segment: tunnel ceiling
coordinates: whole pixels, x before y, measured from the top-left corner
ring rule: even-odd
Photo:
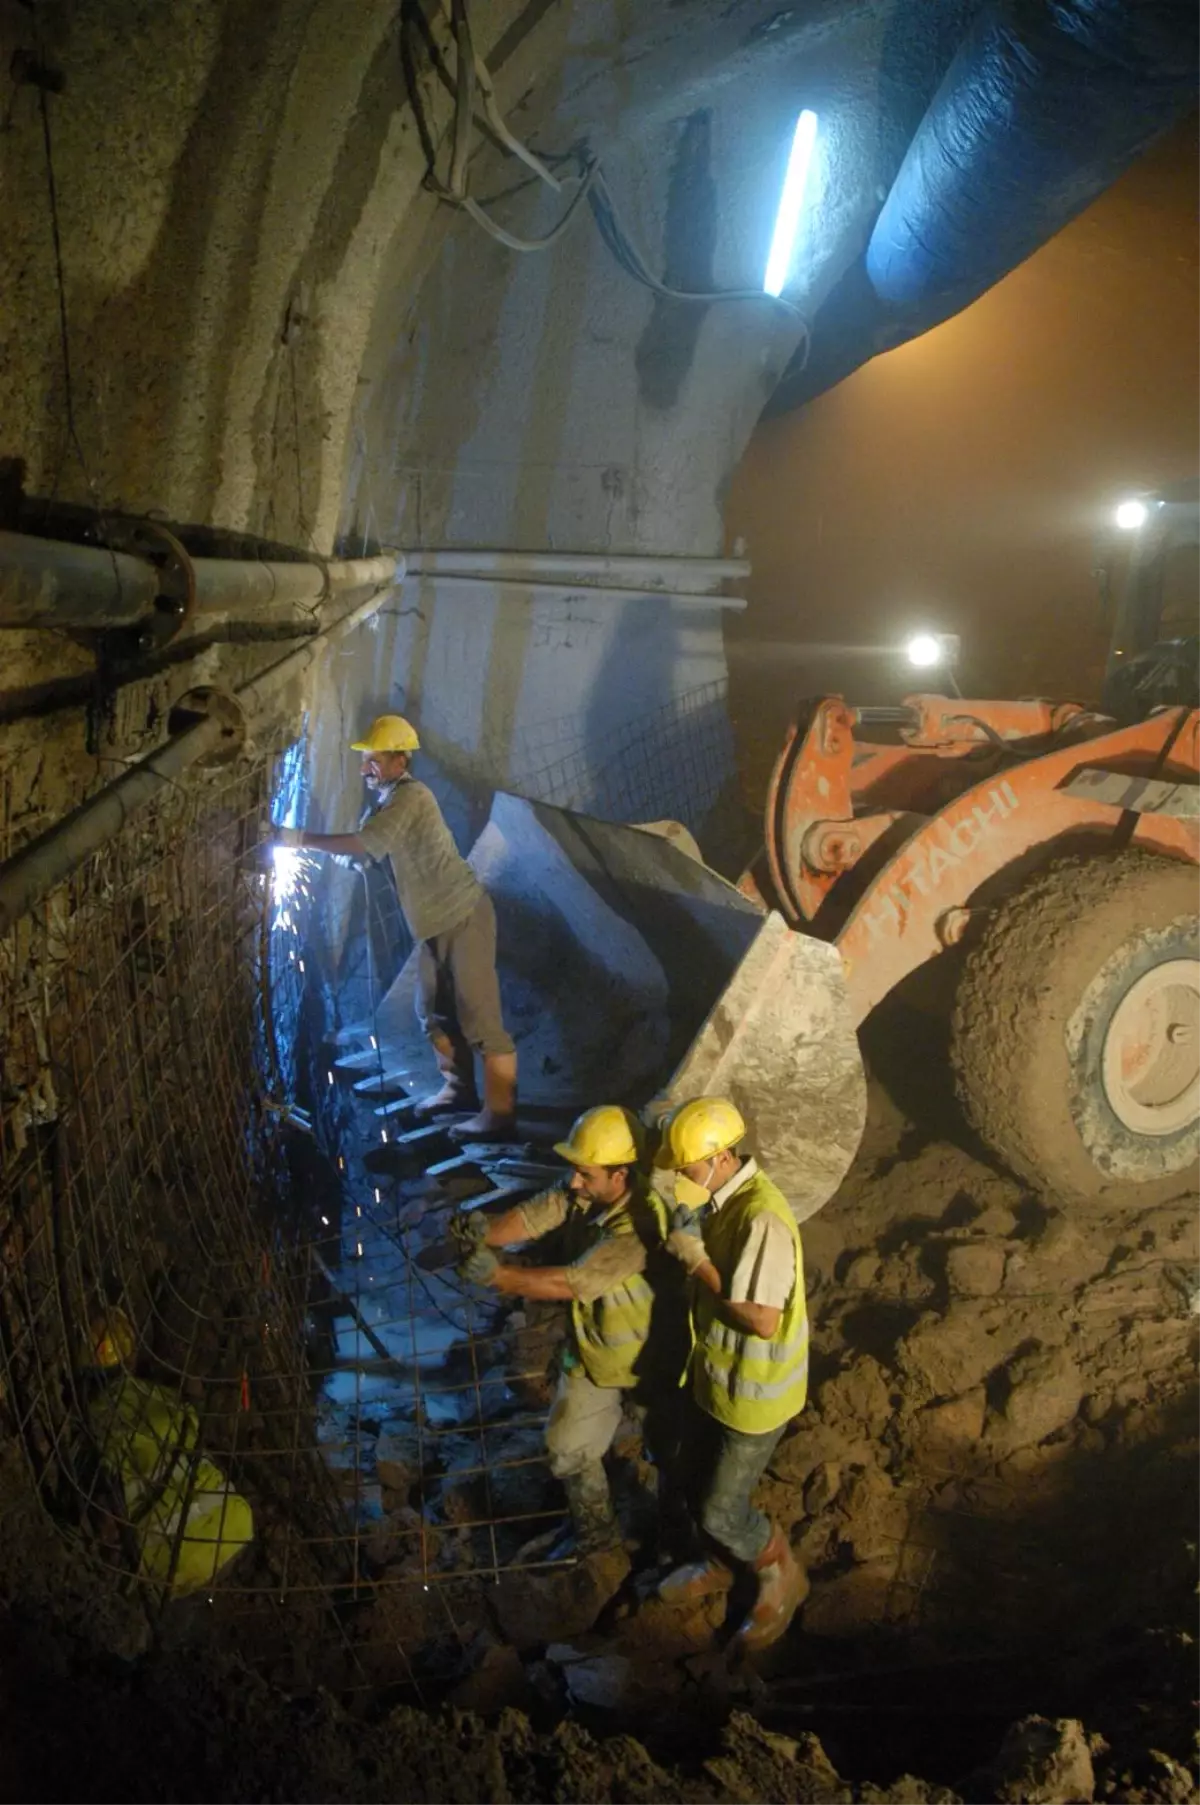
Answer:
[[[419,290],[449,254],[462,270],[487,240],[430,190],[429,166],[447,178],[456,60],[448,12],[409,0],[163,0],[40,0],[0,6],[0,51],[14,75],[5,124],[7,255],[0,275],[2,456],[25,460],[28,491],[286,537],[327,536],[338,506],[352,407],[373,320]],[[760,351],[753,404],[795,405],[891,342],[958,308],[1060,225],[1192,101],[1195,9],[1176,0],[1006,6],[998,0],[798,0],[677,0],[615,9],[586,0],[473,0],[471,24],[514,132],[552,157],[583,147],[603,160],[655,271],[676,288],[757,288],[790,132],[799,105],[818,110],[822,135],[789,296],[813,324],[807,347],[789,315],[749,301],[737,309],[737,337]],[[484,130],[475,136],[469,184],[513,231],[527,231],[537,207],[524,169]],[[641,349],[641,387],[652,405],[669,398],[686,347],[721,310],[673,306]],[[478,366],[505,347],[495,292],[475,309]]]

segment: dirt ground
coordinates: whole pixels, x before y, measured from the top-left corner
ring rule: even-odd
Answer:
[[[788,1638],[747,1671],[726,1663],[722,1602],[687,1617],[664,1609],[631,1577],[597,1575],[584,1609],[570,1575],[513,1575],[494,1588],[420,1708],[395,1685],[356,1695],[274,1683],[204,1611],[185,1611],[153,1649],[134,1599],[98,1599],[11,1472],[0,1557],[0,1687],[4,1694],[0,1797],[50,1799],[1195,1800],[1195,1651],[1197,1226],[1195,1191],[1109,1199],[1084,1211],[1035,1195],[989,1163],[949,1106],[938,1027],[898,1005],[870,1029],[871,1113],[863,1149],[839,1196],[803,1230],[814,1341],[811,1403],[773,1460],[760,1497],[790,1531],[813,1589]],[[635,1437],[626,1437],[613,1468],[619,1497],[633,1499],[644,1474]]]

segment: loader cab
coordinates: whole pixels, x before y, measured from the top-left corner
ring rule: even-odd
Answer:
[[[1158,706],[1200,705],[1200,622],[1200,482],[1193,480],[1142,498],[1141,518],[1134,509],[1135,526],[1116,527],[1100,570],[1102,593],[1113,610],[1112,633],[1101,700],[1102,709],[1124,723],[1143,719]]]

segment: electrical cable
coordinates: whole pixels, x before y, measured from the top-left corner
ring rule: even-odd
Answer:
[[[588,197],[594,183],[601,178],[598,163],[592,162],[580,180],[579,189],[569,202],[559,221],[544,238],[524,239],[510,232],[491,218],[480,204],[468,195],[461,197],[458,203],[467,214],[491,236],[512,251],[520,253],[538,252],[548,249],[562,237],[574,221],[581,203]]]
[[[471,120],[476,86],[477,70],[465,0],[452,0],[452,25],[456,42],[457,72],[454,134],[449,186],[455,195],[466,198],[467,164],[470,150]]]
[[[467,191],[467,148],[470,114],[478,79],[490,122],[510,152],[520,157],[543,181],[560,191],[562,183],[510,133],[496,104],[484,64],[474,50],[466,0],[453,0],[453,25],[458,55],[458,76],[455,101],[454,151],[449,188],[439,187],[442,197],[461,208],[490,236],[510,250],[522,254],[546,250],[557,242],[576,219],[581,202],[587,198],[600,235],[620,267],[634,280],[662,298],[686,304],[708,305],[731,301],[766,301],[792,315],[803,326],[800,367],[807,361],[811,329],[804,313],[794,303],[760,289],[693,291],[676,288],[654,276],[644,255],[622,222],[598,158],[584,159],[579,188],[557,223],[545,237],[525,239],[499,225]]]
[[[46,174],[48,207],[55,269],[67,444],[73,447],[89,490],[102,541],[106,543],[108,535],[104,508],[99,498],[99,490],[82,445],[76,418],[57,183],[53,153],[51,123],[45,82],[39,79],[36,83]],[[38,17],[35,11],[32,16],[34,49],[38,67],[43,70],[46,64]],[[59,458],[46,507],[56,499],[66,448]]]
[[[1028,760],[1040,758],[1046,755],[1049,749],[1048,745],[1030,749],[1023,749],[1013,742],[1005,739],[995,728],[980,718],[970,714],[963,713],[947,716],[948,721],[972,725],[981,731],[987,739],[998,749],[1017,760]],[[1050,746],[1059,735],[1053,732],[1049,737]]]
[[[692,291],[678,289],[657,279],[650,270],[645,257],[622,223],[602,170],[597,166],[597,174],[591,198],[592,211],[602,236],[617,259],[633,278],[662,296],[678,301],[705,304],[717,301],[769,301],[789,312],[807,326],[804,314],[792,303],[759,289]]]
[[[543,251],[554,245],[574,223],[581,202],[587,198],[601,236],[616,261],[629,277],[658,295],[680,303],[706,305],[731,301],[768,302],[790,314],[804,327],[803,358],[807,358],[809,323],[801,309],[781,296],[773,296],[760,289],[690,291],[678,289],[658,279],[622,223],[598,160],[589,161],[578,188],[557,224],[543,238],[525,239],[501,227],[469,194],[458,197],[444,190],[445,198],[455,202],[489,235],[512,251],[522,254]]]

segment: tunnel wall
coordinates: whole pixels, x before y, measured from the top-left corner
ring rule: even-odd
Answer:
[[[431,155],[444,176],[454,59],[444,19],[410,4],[200,0],[145,9],[131,0],[80,0],[79,5],[0,8],[0,58],[15,71],[3,139],[7,255],[0,271],[0,508],[8,517],[23,482],[22,530],[44,531],[72,506],[78,532],[103,536],[112,513],[146,513],[223,538],[223,550],[268,540],[302,551],[380,540],[697,551],[718,546],[723,485],[796,331],[761,303],[680,310],[636,287],[611,261],[586,218],[552,258],[521,259],[491,243],[425,185]],[[781,15],[763,0],[733,12],[711,0],[613,15],[601,4],[499,0],[471,14],[502,105],[519,135],[554,153],[584,141],[600,152],[651,266],[684,287],[758,284],[799,85],[845,101],[852,171],[822,190],[809,262],[818,281],[829,252],[844,259],[875,180],[874,8],[845,10],[819,0]],[[510,782],[523,735],[590,709],[631,719],[646,707],[711,680],[719,664],[720,619],[680,621],[636,596],[589,619],[569,596],[528,604],[510,592],[477,601],[404,595],[425,617],[395,636],[386,670],[364,640],[353,707],[402,694],[455,746],[446,777],[465,798],[472,763]],[[94,709],[46,696],[44,686],[97,671],[94,648],[48,634],[8,632],[0,746],[14,846],[160,737],[171,701],[195,682],[233,682],[256,662],[224,646],[111,696],[100,682]],[[479,134],[471,182],[512,224],[532,230],[541,216],[514,187],[514,165]],[[65,390],[61,297],[72,381]]]
[[[749,297],[700,305],[663,299],[629,277],[586,216],[547,252],[519,255],[488,237],[474,221],[442,210],[411,257],[427,271],[418,288],[385,282],[362,369],[340,532],[348,550],[380,541],[408,546],[703,559],[720,553],[726,488],[766,396],[803,333],[802,322],[760,295],[761,274],[801,87],[841,102],[841,140],[834,128],[813,181],[813,214],[797,255],[819,282],[818,245],[848,247],[872,167],[870,71],[878,22],[859,21],[855,51],[765,41],[721,76],[664,99],[630,97],[625,68],[594,72],[587,94],[592,136],[624,227],[668,283],[693,292],[744,290]],[[480,829],[497,786],[597,811],[595,793],[551,794],[530,781],[550,758],[601,770],[614,737],[725,681],[723,609],[655,594],[594,595],[582,581],[558,591],[482,581],[466,589],[425,574],[406,582],[389,635],[339,663],[336,696],[318,696],[312,715],[314,805],[328,820],[345,809],[345,723],[391,706],[412,714],[423,732],[422,772],[433,784],[463,844]],[[507,228],[531,240],[552,230],[565,202],[497,156],[482,154],[475,184]],[[534,142],[543,153],[574,142],[581,105],[569,55]],[[696,803],[683,769],[656,812],[687,817]],[[843,151],[855,179],[839,184],[830,170]]]

